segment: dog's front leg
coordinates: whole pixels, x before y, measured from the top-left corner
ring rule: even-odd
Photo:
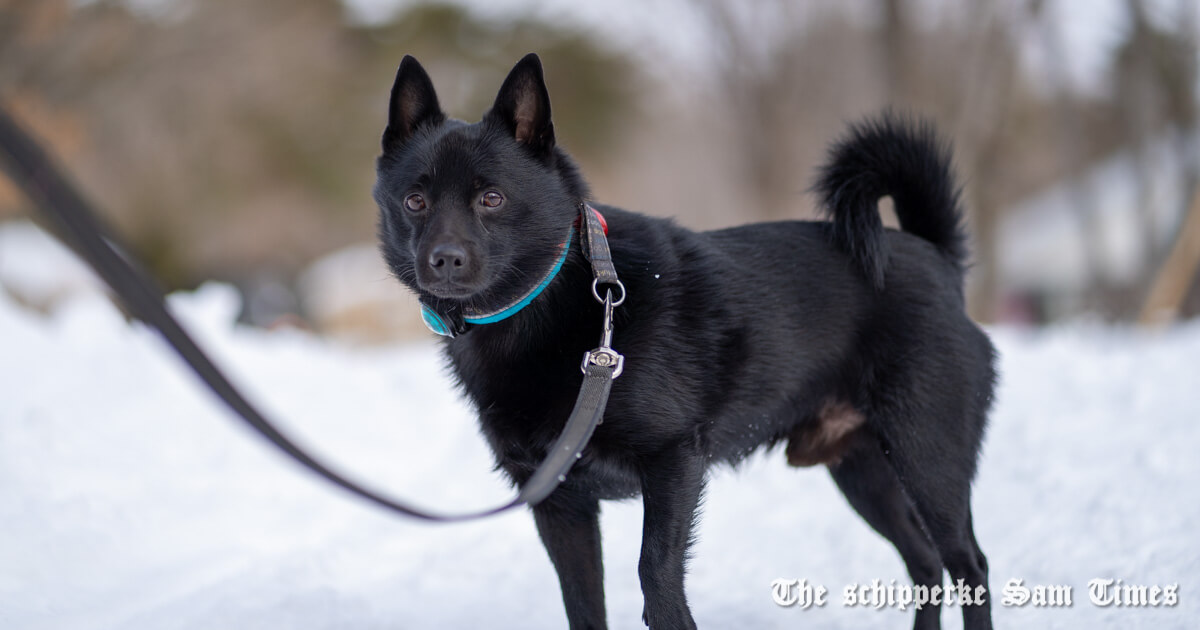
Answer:
[[[703,483],[705,460],[699,450],[687,445],[668,449],[643,463],[642,484],[644,507],[644,527],[639,572],[645,603],[643,619],[652,630],[672,630],[691,629],[696,627],[688,607],[684,587],[684,566],[692,528]]]
[[[533,509],[536,525],[543,543],[558,574],[564,603],[571,630],[603,630],[607,628],[603,586],[603,572],[599,523],[599,504],[597,499],[573,495],[568,488],[561,487]]]

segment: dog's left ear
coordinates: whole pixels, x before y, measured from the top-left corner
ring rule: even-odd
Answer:
[[[545,156],[554,147],[554,133],[551,119],[550,102],[539,57],[531,52],[520,60],[510,72],[500,89],[492,109],[488,112],[488,116],[503,123],[517,141],[528,146],[536,155]]]

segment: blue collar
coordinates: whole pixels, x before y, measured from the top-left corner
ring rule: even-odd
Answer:
[[[540,282],[530,291],[507,306],[496,310],[484,312],[468,307],[464,308],[463,320],[467,324],[475,325],[496,323],[514,315],[536,299],[558,274],[568,256],[575,230],[573,226],[562,245],[558,259]],[[440,335],[451,337],[456,336],[454,328],[447,318],[422,301],[421,306],[422,319],[430,330]]]

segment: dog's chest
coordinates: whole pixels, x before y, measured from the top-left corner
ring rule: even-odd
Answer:
[[[538,466],[545,457],[547,449],[563,430],[579,393],[582,380],[578,359],[568,359],[561,353],[514,353],[502,358],[477,348],[461,347],[448,353],[454,372],[479,412],[481,428],[493,451],[499,467],[518,480]],[[622,498],[636,495],[640,490],[635,453],[630,440],[633,435],[625,421],[609,412],[567,477],[566,487],[574,487],[601,498]]]

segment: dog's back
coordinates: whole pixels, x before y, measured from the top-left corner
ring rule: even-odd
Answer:
[[[650,365],[670,364],[652,380],[702,401],[702,430],[710,457],[734,461],[760,446],[791,436],[790,460],[797,465],[838,462],[850,431],[868,424],[884,439],[899,423],[888,408],[897,395],[925,406],[961,409],[941,429],[963,437],[957,469],[972,477],[994,379],[991,344],[964,313],[963,285],[966,251],[957,192],[950,169],[949,154],[928,125],[907,123],[890,114],[856,126],[835,146],[816,186],[830,221],[759,223],[697,234],[664,222],[610,209],[616,225],[634,224],[627,241],[619,231],[613,240],[633,294],[650,296],[645,313],[631,315],[629,350]],[[681,347],[669,363],[663,355],[638,356],[642,347],[668,351],[674,338],[709,349],[709,356],[695,360]],[[878,213],[878,199],[891,194],[903,231],[884,229]],[[637,322],[650,321],[645,332]]]

